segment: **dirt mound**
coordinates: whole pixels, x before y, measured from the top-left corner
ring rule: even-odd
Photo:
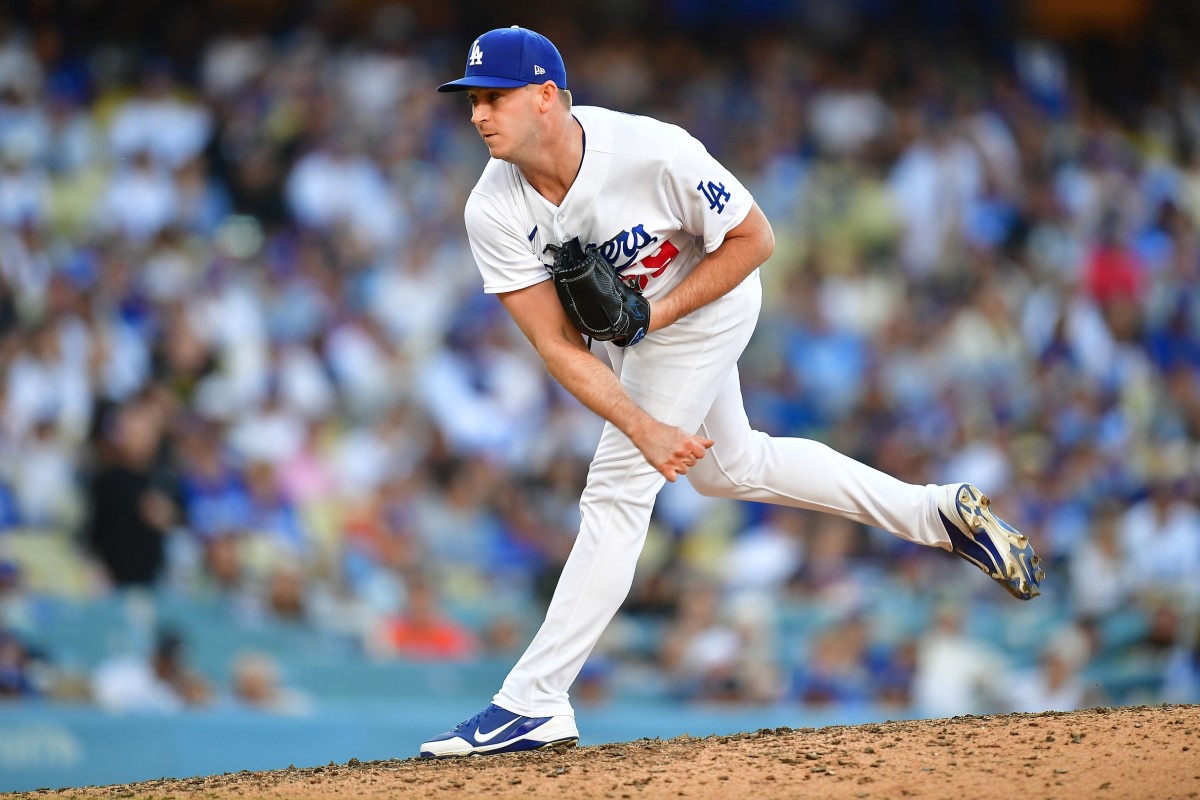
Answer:
[[[409,759],[339,765],[90,788],[17,794],[17,798],[78,797],[139,798],[294,798],[371,797],[446,798],[474,796],[491,798],[726,798],[731,797],[918,798],[1200,798],[1200,706],[1142,707],[1025,715],[983,716],[809,729],[768,729],[730,736],[639,741],[566,750],[440,761]]]

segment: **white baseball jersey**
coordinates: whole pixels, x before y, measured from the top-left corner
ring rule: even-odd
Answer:
[[[488,293],[515,291],[548,279],[546,246],[579,237],[583,244],[600,244],[602,254],[626,280],[635,277],[648,299],[669,290],[724,240],[726,233],[744,220],[753,204],[751,196],[738,180],[682,128],[647,117],[624,114],[597,107],[580,106],[572,109],[584,132],[584,156],[576,179],[559,207],[552,204],[530,186],[517,166],[491,158],[466,204],[465,219],[471,247]]]

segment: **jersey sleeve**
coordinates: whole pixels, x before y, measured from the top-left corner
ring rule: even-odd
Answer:
[[[480,192],[472,192],[466,204],[464,216],[470,247],[483,280],[484,293],[497,293],[513,291],[547,280],[550,276],[541,260],[533,252],[528,239],[519,229],[511,214],[506,214],[494,199]]]
[[[707,152],[703,144],[689,134],[683,133],[682,140],[666,173],[666,193],[673,212],[677,214],[684,230],[703,239],[705,252],[711,252],[721,245],[726,234],[744,220],[752,207],[753,199],[749,192],[733,174]]]

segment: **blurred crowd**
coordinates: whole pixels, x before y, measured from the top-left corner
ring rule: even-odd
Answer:
[[[1130,700],[1200,700],[1200,64],[1193,53],[1165,65],[1133,106],[1101,105],[1066,48],[1034,39],[930,49],[919,40],[863,34],[840,42],[815,22],[801,34],[746,29],[722,50],[689,35],[620,35],[589,42],[566,21],[544,30],[561,46],[576,102],[653,115],[687,127],[744,180],[774,225],[778,251],[763,269],[768,304],[740,371],[752,424],[772,434],[812,437],[912,483],[977,482],[1047,560],[1046,596],[1020,607],[966,563],[836,518],[703,499],[682,481],[664,489],[632,595],[581,676],[577,693],[596,702],[632,689],[698,701],[881,704],[930,715],[1061,708]],[[463,104],[432,89],[458,73],[472,33],[427,37],[405,6],[381,6],[355,36],[333,35],[316,15],[277,30],[234,24],[204,36],[192,59],[107,40],[77,50],[53,18],[0,18],[0,699],[56,693],[33,665],[55,661],[22,609],[40,592],[77,601],[140,589],[226,603],[232,620],[255,616],[338,632],[372,658],[459,659],[518,653],[537,621],[577,528],[577,500],[600,423],[556,385],[494,299],[483,295],[461,223],[463,203],[486,157]],[[141,662],[98,665],[88,694],[99,702],[167,674],[179,643],[167,635]],[[22,543],[54,539],[78,566],[34,587]],[[173,678],[166,706],[202,702],[212,691]],[[274,679],[269,657],[251,657],[238,669],[249,687]],[[1087,671],[1104,662],[1131,681],[1126,694]]]

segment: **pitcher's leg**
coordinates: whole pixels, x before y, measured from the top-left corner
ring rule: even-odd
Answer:
[[[508,676],[494,700],[497,705],[525,715],[572,714],[567,692],[597,641],[629,592],[647,530],[654,499],[665,480],[630,443],[624,451],[601,461],[603,450],[614,450],[624,435],[607,425],[596,460],[589,472],[588,485],[580,501],[581,523],[579,534],[562,571],[544,621],[535,638]]]
[[[892,532],[914,542],[950,549],[950,541],[939,515],[937,502],[941,486],[908,484],[838,452],[820,442],[798,438],[773,437],[750,428],[743,404],[736,367],[725,381],[701,427],[702,434],[716,441],[709,455],[687,475],[697,490],[705,494],[783,505],[831,513]]]

